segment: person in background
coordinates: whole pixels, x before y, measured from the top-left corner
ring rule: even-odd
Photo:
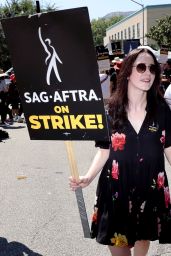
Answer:
[[[166,90],[164,94],[164,97],[170,108],[171,110],[171,85],[170,83]]]
[[[116,57],[113,62],[114,64],[113,69],[115,70],[111,73],[110,80],[110,96],[112,96],[112,94],[116,91],[117,81],[117,77],[119,73],[122,63],[122,59],[118,59],[118,57],[116,61]]]
[[[11,104],[12,109],[12,113],[13,119],[14,121],[18,121],[19,115],[19,102],[20,102],[19,98],[19,94],[16,86],[16,82],[12,80],[11,79],[11,84],[9,85],[8,98],[8,104]]]
[[[109,71],[110,79],[110,97],[115,90],[116,90],[117,78],[117,73],[115,68],[114,67],[115,63],[116,65],[116,60],[113,60],[112,63],[112,65]]]
[[[171,59],[168,59],[165,66],[164,67],[162,74],[161,87],[162,85],[163,91],[163,95],[164,93],[171,82]]]
[[[1,89],[0,94],[0,109],[1,121],[1,125],[6,126],[10,126],[8,125],[12,124],[13,118],[11,109],[8,106],[8,95],[9,85],[4,85],[3,89]],[[7,122],[7,115],[9,115],[9,119]]]
[[[98,243],[108,246],[112,256],[131,256],[131,247],[135,256],[146,256],[149,248],[150,241],[159,240],[159,243],[171,243],[171,206],[168,181],[165,169],[164,154],[171,165],[171,111],[161,94],[159,89],[160,83],[160,67],[154,55],[149,49],[133,49],[123,61],[117,81],[117,86],[116,90],[112,95],[109,105],[108,115],[110,136],[109,141],[97,141],[96,145],[99,149],[88,171],[84,176],[80,176],[78,181],[72,177],[69,178],[70,186],[73,191],[80,187],[84,188],[90,184],[101,170],[101,172],[98,183],[91,228],[91,237],[96,239]]]
[[[104,103],[105,107],[107,105],[110,97],[110,90],[109,85],[110,87],[109,76],[109,72],[108,70],[104,70],[99,73],[99,74],[101,86],[102,92]]]
[[[12,109],[13,121],[20,123],[24,122],[23,121],[23,118],[20,116],[23,114],[23,110],[21,101],[18,89],[17,90],[17,85],[15,75],[13,71],[13,69],[10,75],[10,78],[11,82],[9,86],[8,97],[8,104],[11,105]]]
[[[163,74],[166,75],[166,78],[170,79],[171,73],[171,59],[168,59],[165,67],[163,71]]]

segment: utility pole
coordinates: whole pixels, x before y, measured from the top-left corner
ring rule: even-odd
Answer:
[[[36,13],[40,13],[40,2],[38,1],[36,1]]]

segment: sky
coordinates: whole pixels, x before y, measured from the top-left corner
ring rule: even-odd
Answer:
[[[136,11],[142,8],[141,7],[141,6],[135,3],[130,0],[40,0],[40,7],[45,5],[48,3],[53,4],[53,2],[58,9],[59,10],[68,9],[73,8],[82,7],[87,6],[89,11],[90,20],[95,19],[101,18],[107,14],[111,12],[124,11]],[[144,6],[150,5],[167,4],[171,4],[171,0],[137,0],[135,1],[141,3],[139,4],[144,4]],[[10,2],[10,0],[0,0],[0,4],[3,4],[7,2]]]

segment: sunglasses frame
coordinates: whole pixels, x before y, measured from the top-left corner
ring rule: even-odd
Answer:
[[[136,67],[136,71],[141,74],[145,73],[148,67],[148,71],[149,70],[151,74],[155,74],[156,72],[156,65],[154,64],[149,65],[149,66],[144,63],[138,63],[138,64],[131,67]],[[143,68],[144,66],[144,70]]]

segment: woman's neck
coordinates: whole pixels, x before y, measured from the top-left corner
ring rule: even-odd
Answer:
[[[139,92],[137,93],[131,94],[131,93],[129,94],[128,92],[128,111],[140,111],[145,110],[147,103],[147,93],[145,92]]]

